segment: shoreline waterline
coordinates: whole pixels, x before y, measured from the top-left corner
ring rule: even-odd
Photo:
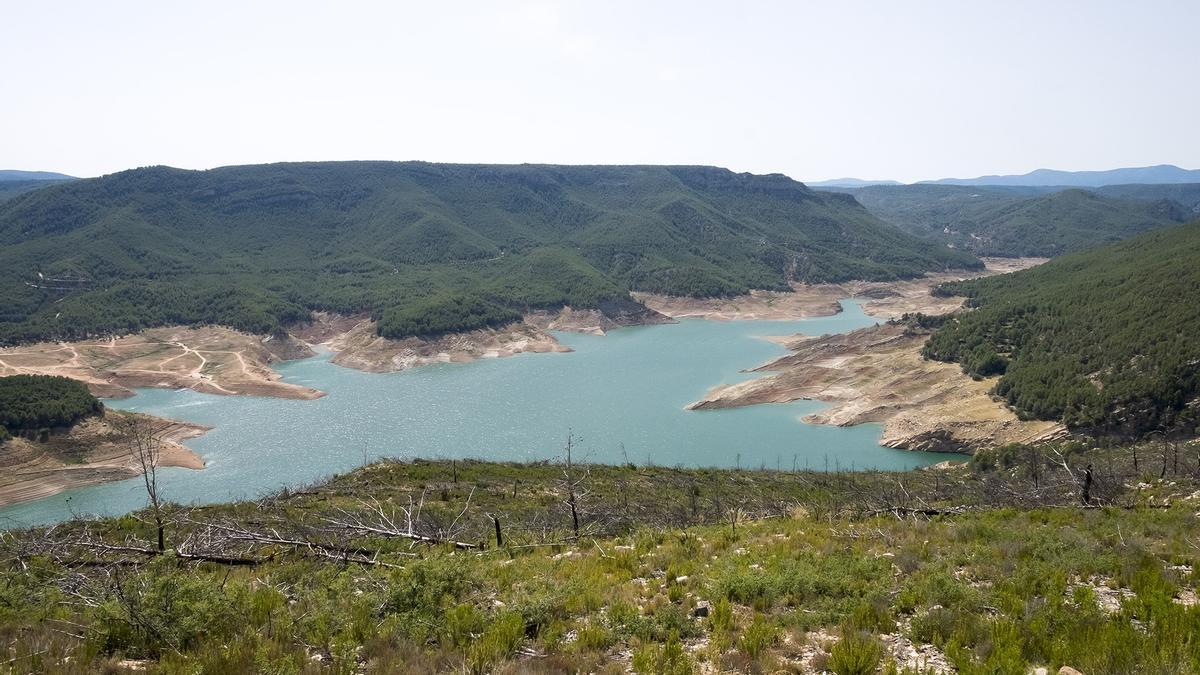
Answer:
[[[877,323],[854,300],[843,300],[843,313],[794,321],[749,321],[717,322],[694,319],[671,324],[622,328],[601,336],[559,332],[554,335],[574,352],[527,354],[462,363],[436,364],[394,373],[366,373],[333,365],[328,352],[276,366],[284,381],[329,392],[316,400],[216,396],[187,390],[139,390],[133,398],[108,402],[111,406],[210,426],[211,432],[185,443],[207,462],[204,471],[161,470],[164,496],[179,503],[211,503],[258,497],[281,488],[302,486],[383,457],[499,461],[539,461],[558,457],[569,430],[577,437],[577,461],[602,464],[649,463],[661,466],[825,469],[909,469],[963,456],[898,450],[880,446],[881,424],[841,427],[806,424],[799,419],[827,406],[820,401],[800,401],[727,410],[687,411],[683,409],[715,386],[760,376],[747,371],[787,352],[781,345],[760,338],[801,332],[812,335],[847,331]],[[85,513],[113,515],[140,508],[145,502],[136,480],[80,488],[0,509],[0,528],[49,523]]]

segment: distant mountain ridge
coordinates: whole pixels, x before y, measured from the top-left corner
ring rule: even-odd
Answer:
[[[925,184],[989,186],[1051,186],[1074,187],[1098,187],[1110,185],[1200,183],[1200,170],[1187,170],[1174,165],[1165,164],[1152,166],[1123,168],[1095,171],[1066,171],[1047,169],[1040,169],[1019,175],[989,175],[972,178],[948,178],[919,182]]]
[[[1189,184],[1169,185],[1130,185],[1096,189],[1031,187],[1027,186],[967,186],[932,184],[839,188],[851,194],[877,217],[907,232],[981,255],[1051,257],[1123,239],[1147,230],[1173,225],[1195,217],[1194,203],[1200,200],[1200,193]]]
[[[821,181],[806,181],[805,184],[811,188],[853,188],[880,185],[890,185],[888,186],[902,185],[903,183],[893,180],[871,180],[849,177]]]
[[[15,181],[31,181],[48,180],[53,181],[72,180],[77,177],[55,172],[15,170],[0,170],[0,182]]]

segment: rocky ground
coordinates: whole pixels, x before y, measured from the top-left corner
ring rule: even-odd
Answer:
[[[605,311],[594,309],[581,310],[568,307],[555,311],[537,311],[529,313],[523,321],[496,328],[488,328],[430,338],[413,337],[400,340],[387,339],[377,335],[374,322],[368,317],[348,317],[325,313],[315,313],[315,322],[295,332],[300,340],[334,351],[332,363],[369,372],[392,372],[433,363],[467,362],[479,359],[505,357],[527,352],[538,353],[571,351],[551,336],[550,331],[576,332],[601,335],[617,327],[672,322],[670,318],[630,303],[630,307],[622,307]]]
[[[376,333],[374,322],[365,317],[351,318],[321,314],[313,326],[298,332],[302,339],[310,339],[334,352],[332,363],[368,372],[392,372],[433,363],[465,362],[483,358],[503,357],[525,352],[556,352],[569,351],[546,332],[525,323],[517,323],[499,328],[489,328],[447,335],[432,339],[414,337],[401,340],[393,340],[381,337]]]

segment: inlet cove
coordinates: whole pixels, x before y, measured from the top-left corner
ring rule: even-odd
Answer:
[[[714,321],[691,319],[674,324],[623,328],[602,336],[556,332],[555,337],[573,351],[432,365],[390,374],[366,373],[330,364],[328,354],[279,365],[284,380],[328,392],[317,400],[208,395],[189,390],[140,389],[133,398],[107,401],[105,405],[213,427],[205,435],[185,442],[207,462],[204,470],[169,468],[159,471],[164,494],[180,503],[207,503],[252,498],[286,487],[297,488],[380,458],[470,458],[523,462],[560,458],[568,435],[574,435],[576,461],[616,464],[833,470],[908,469],[945,460],[955,455],[902,451],[879,446],[880,427],[872,424],[843,427],[804,424],[799,418],[826,405],[812,400],[724,410],[688,411],[684,408],[715,386],[755,377],[744,371],[787,353],[767,336],[840,333],[875,324],[855,300],[842,300],[844,311],[834,316],[792,321]],[[118,514],[144,507],[145,495],[140,478],[72,490],[0,510],[0,521],[7,527],[55,522],[79,514]]]

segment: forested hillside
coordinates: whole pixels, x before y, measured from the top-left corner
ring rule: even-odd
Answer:
[[[1196,215],[1200,217],[1200,183],[1184,183],[1182,184],[1141,184],[1113,185],[1096,188],[1093,192],[1103,196],[1129,200],[1149,201],[1170,200],[1178,203]]]
[[[103,408],[101,403],[91,394],[84,383],[66,377],[31,375],[16,375],[0,378],[0,440],[4,440],[10,432],[36,431],[41,429],[69,427],[83,418],[100,412]]]
[[[1172,190],[1115,192],[1108,196],[1082,190],[1029,187],[988,187],[919,184],[904,186],[872,186],[850,191],[873,214],[911,233],[980,255],[1051,257],[1123,239],[1148,230],[1180,223],[1194,216],[1190,207],[1176,202],[1167,196],[1188,197],[1185,186],[1128,186],[1144,188],[1178,188]]]
[[[387,337],[397,337],[413,331],[446,332],[509,321],[525,309],[628,301],[629,289],[695,296],[738,294],[754,288],[780,289],[790,280],[892,279],[948,268],[979,268],[973,256],[913,237],[879,221],[848,196],[815,192],[781,175],[758,176],[709,167],[597,167],[442,165],[424,163],[348,162],[246,166],[197,172],[154,166],[60,185],[17,196],[0,205],[0,342],[76,337],[169,324],[219,323],[261,334],[306,319],[311,309],[374,313]]]
[[[1157,429],[1193,431],[1200,421],[1200,267],[1200,221],[1149,233],[1117,244],[1064,257],[1019,273],[943,285],[939,292],[966,295],[973,310],[954,316],[933,335],[924,348],[928,357],[961,362],[965,370],[979,374],[1003,373],[996,390],[1022,413],[1043,419],[1057,419],[1076,427],[1099,427],[1122,434],[1143,434]]]

